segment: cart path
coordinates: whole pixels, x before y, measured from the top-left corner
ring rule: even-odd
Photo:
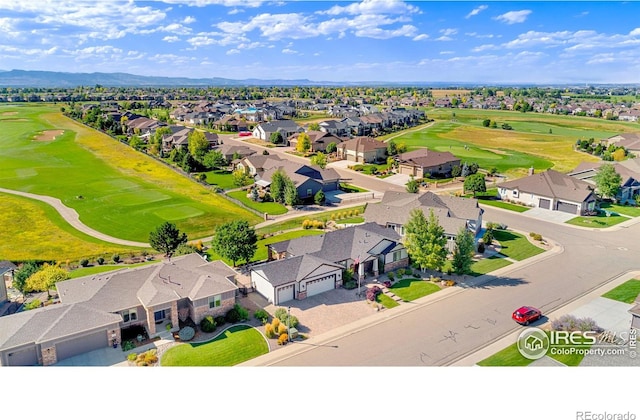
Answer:
[[[110,236],[95,230],[89,227],[80,221],[78,213],[73,209],[64,205],[60,199],[48,196],[0,188],[0,192],[24,197],[40,201],[52,206],[62,217],[67,222],[76,229],[90,236],[110,243],[128,246],[146,248],[150,248],[150,244],[121,239]]]

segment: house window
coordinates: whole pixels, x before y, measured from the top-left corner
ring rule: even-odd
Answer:
[[[312,189],[307,189],[307,196],[309,196],[313,195]]]
[[[519,196],[519,192],[518,190],[514,190],[512,195],[514,196],[512,197],[518,198]]]
[[[402,258],[402,251],[398,250],[400,251],[394,251],[393,254],[393,262],[396,262],[401,260]]]
[[[124,323],[125,322],[129,322],[136,321],[137,319],[137,311],[135,308],[133,309],[126,310],[121,313],[123,318]]]
[[[214,296],[210,296],[208,299],[209,309],[221,306],[221,295],[216,295]]]

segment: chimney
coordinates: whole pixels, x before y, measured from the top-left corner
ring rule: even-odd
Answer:
[[[528,171],[528,175],[530,176],[534,174],[534,168],[532,167],[530,167]]]

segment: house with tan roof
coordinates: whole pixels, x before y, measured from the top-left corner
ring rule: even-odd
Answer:
[[[460,166],[461,162],[459,158],[456,158],[451,152],[438,152],[424,148],[399,154],[396,159],[398,163],[398,173],[405,174],[418,178],[423,178],[432,176],[439,177],[437,176],[445,177],[450,176],[454,166]]]
[[[315,131],[307,131],[306,133],[309,137],[311,145],[310,152],[326,152],[326,148],[330,143],[334,143],[338,145],[344,141],[343,139],[337,136],[327,132],[319,131]],[[295,149],[298,141],[299,133],[296,133],[288,138],[289,145]]]
[[[374,222],[384,227],[392,229],[403,237],[405,233],[404,227],[408,221],[412,210],[417,208],[422,210],[426,217],[431,210],[437,218],[440,225],[444,230],[447,241],[447,247],[451,252],[455,246],[455,240],[460,229],[465,228],[472,232],[475,236],[480,232],[482,224],[482,217],[484,212],[479,206],[477,199],[442,195],[438,195],[431,192],[427,192],[419,195],[405,192],[386,191],[380,203],[368,204],[363,215],[367,222]]]
[[[264,169],[263,173],[258,173],[256,184],[263,188],[269,187],[274,173],[280,171],[288,176],[293,182],[298,193],[298,197],[302,200],[308,200],[313,198],[317,192],[321,190],[325,192],[338,190],[340,180],[340,176],[334,169],[330,168],[323,169],[314,165],[305,165],[293,162],[283,161],[274,161],[275,165]]]
[[[605,139],[606,145],[607,147],[613,145],[620,147],[623,147],[630,152],[636,154],[640,154],[640,133],[622,133]]]
[[[342,143],[338,145],[337,154],[338,158],[359,163],[371,163],[384,161],[386,158],[387,145],[383,142],[377,140],[371,137],[360,136],[348,141]]]
[[[151,265],[92,275],[60,282],[56,286],[61,303],[14,314],[0,318],[0,366],[52,365],[61,360],[94,350],[120,344],[127,329],[144,327],[149,337],[166,334],[168,329],[177,332],[180,322],[190,318],[197,324],[207,315],[217,316],[223,315],[234,306],[238,288],[235,283],[236,272],[221,261],[208,262],[196,253]]]
[[[596,184],[594,179],[598,172],[598,169],[604,164],[610,164],[614,165],[615,171],[622,177],[621,187],[615,198],[617,202],[625,204],[636,204],[636,198],[640,193],[640,158],[635,158],[617,162],[582,162],[568,175],[589,183],[596,189]]]
[[[518,179],[497,184],[499,194],[502,200],[521,204],[526,206],[564,212],[583,216],[586,212],[596,210],[596,196],[593,190],[593,186],[587,182],[553,170],[542,172]]]

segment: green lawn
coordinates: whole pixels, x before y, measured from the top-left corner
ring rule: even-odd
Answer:
[[[346,183],[340,183],[340,190],[347,193],[354,193],[369,192],[369,190]]]
[[[629,218],[622,216],[608,216],[600,214],[596,216],[579,216],[569,220],[565,223],[577,226],[595,228],[605,228],[610,227],[623,222],[629,220]]]
[[[406,278],[395,283],[388,289],[393,293],[403,299],[404,301],[409,302],[436,292],[441,290],[439,286],[428,281],[414,278]]]
[[[476,277],[482,275],[489,273],[503,267],[507,266],[512,263],[504,258],[493,256],[482,259],[471,264],[471,275]]]
[[[85,224],[106,234],[123,239],[146,242],[150,231],[165,221],[173,222],[192,239],[210,235],[218,224],[235,219],[243,219],[255,224],[259,219],[256,215],[232,203],[150,157],[85,126],[63,116],[56,105],[22,105],[18,106],[0,106],[0,119],[3,130],[0,142],[0,183],[6,188],[57,197],[66,205],[76,210]],[[35,141],[35,135],[46,130],[64,130],[54,141]],[[1,116],[13,112],[11,120]],[[0,241],[11,240],[2,236]]]
[[[180,344],[169,349],[161,356],[161,366],[233,366],[262,355],[269,353],[269,347],[263,335],[254,328],[243,325],[231,327],[214,339],[206,343]]]
[[[544,250],[530,243],[528,239],[522,235],[511,231],[499,230],[494,230],[494,238],[501,244],[501,254],[502,254],[517,261],[521,261],[544,252]]]
[[[508,210],[521,213],[531,209],[529,207],[506,202],[499,200],[493,200],[479,199],[478,202],[485,205],[491,206]]]
[[[376,302],[382,304],[385,308],[390,309],[399,306],[399,303],[394,300],[388,296],[382,293],[376,297]]]
[[[625,206],[617,204],[603,202],[600,206],[603,209],[608,211],[617,213],[621,215],[625,215],[631,217],[640,217],[640,207],[632,206]]]
[[[317,213],[285,220],[281,222],[276,223],[257,229],[256,232],[258,235],[265,234],[270,234],[274,232],[283,231],[300,228],[304,220],[326,220],[324,221],[332,220],[332,214],[334,217],[336,222],[340,223],[341,219],[337,216],[350,212],[348,211],[356,212],[360,215],[364,213],[366,205],[360,205],[333,211],[329,211]],[[352,216],[344,216],[347,217],[354,217]]]
[[[604,297],[629,304],[634,303],[635,300],[640,293],[640,280],[636,279],[631,279],[606,293],[602,295]]]
[[[528,359],[521,355],[517,347],[517,343],[515,343],[483,360],[476,364],[480,366],[491,367],[514,366],[527,366],[533,362],[533,360]]]
[[[234,198],[240,201],[245,205],[250,208],[258,211],[262,213],[266,213],[272,215],[279,215],[287,213],[287,208],[283,205],[279,203],[273,202],[256,202],[249,198],[246,191],[234,191],[227,193],[229,196]]]
[[[120,264],[116,265],[110,264],[89,266],[76,269],[70,271],[69,276],[71,279],[96,274],[123,269],[139,267],[140,266],[157,263],[160,261],[148,261],[140,263],[132,264]]]
[[[232,173],[229,171],[213,171],[205,172],[207,177],[206,182],[211,185],[218,187],[224,190],[232,189],[237,187],[234,183]]]
[[[363,217],[357,216],[358,217],[354,217],[337,220],[336,222],[342,224],[357,224],[364,223],[365,219]]]

